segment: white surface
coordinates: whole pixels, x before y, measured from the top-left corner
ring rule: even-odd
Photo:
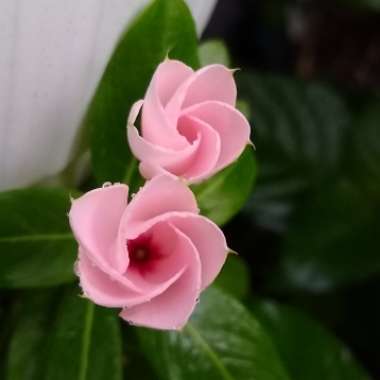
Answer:
[[[60,171],[66,164],[76,131],[116,42],[130,20],[147,1],[143,0],[0,0],[0,190],[27,185]],[[217,0],[187,0],[197,22],[198,32],[204,28]]]

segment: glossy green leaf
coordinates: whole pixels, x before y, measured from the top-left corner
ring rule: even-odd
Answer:
[[[121,336],[118,315],[112,310],[97,307],[90,302],[80,297],[77,290],[66,293],[57,312],[57,317],[48,340],[48,352],[45,363],[46,369],[43,379],[52,380],[122,380]]]
[[[22,298],[18,300],[13,312],[16,317],[16,321],[7,356],[7,362],[5,380],[43,380],[44,368],[46,364],[45,357],[47,353],[46,348],[49,330],[51,330],[57,301],[61,295],[60,291],[43,290],[45,291],[37,291],[24,293]]]
[[[253,309],[256,315],[271,337],[276,346],[287,369],[291,376],[292,380],[335,380],[339,379],[350,380],[369,380],[368,376],[360,365],[352,356],[346,347],[323,327],[315,321],[293,308],[280,305],[273,303],[262,303],[255,304]]]
[[[126,122],[129,111],[133,103],[143,97],[156,66],[168,55],[172,58],[178,59],[196,68],[199,63],[197,53],[197,37],[191,14],[183,0],[155,0],[140,14],[126,33],[122,37],[107,67],[88,111],[85,123],[91,130],[92,163],[97,180],[101,183],[107,181],[122,181],[129,182],[137,167],[129,149],[126,137]]]
[[[21,303],[17,309],[18,318],[15,327],[15,331],[12,337],[8,357],[7,375],[6,380],[88,380],[122,380],[122,372],[121,338],[119,328],[119,321],[117,315],[111,310],[99,308],[79,296],[77,288],[64,293],[60,290],[33,294],[27,293],[20,299]]]
[[[380,115],[378,102],[370,105],[360,112],[352,125],[351,139],[346,151],[345,170],[341,173],[342,178],[317,188],[299,204],[285,237],[284,251],[281,256],[280,271],[275,277],[281,288],[288,287],[307,289],[313,291],[324,291],[352,283],[380,273],[380,256],[375,248],[378,244],[378,236],[380,232],[380,222],[378,216],[380,212]]]
[[[253,215],[256,222],[271,229],[282,231],[286,227],[297,197],[315,185],[335,177],[340,168],[344,143],[344,137],[350,120],[350,116],[342,99],[328,86],[316,83],[307,83],[284,77],[270,75],[237,73],[239,81],[240,97],[249,102],[253,129],[253,141],[257,148],[256,156],[260,169],[256,188],[246,210],[248,214]]]
[[[123,335],[123,339],[124,353],[123,351],[125,380],[158,380],[155,372],[145,357],[141,346],[138,337],[138,331],[139,329],[133,326],[123,323],[123,327],[122,329]]]
[[[249,294],[250,286],[250,279],[249,270],[247,264],[238,255],[234,254],[229,254],[226,262],[216,280],[214,283],[214,285],[220,288],[225,292],[231,295],[240,300],[245,298]]]
[[[289,379],[270,340],[261,326],[244,307],[232,298],[215,289],[211,289],[203,294],[196,311],[191,320],[181,332],[161,332],[141,329],[140,337],[147,359],[151,360],[161,380],[185,380],[189,379],[208,380],[276,380]]]
[[[380,257],[377,250],[380,227],[380,204],[373,204],[370,198],[364,198],[364,194],[355,186],[349,182],[344,181],[318,191],[312,196],[307,198],[294,215],[292,223],[286,236],[284,251],[281,257],[280,272],[274,276],[282,288],[300,288],[318,292],[324,291],[366,278],[369,276],[380,272]]]
[[[54,285],[72,281],[74,277],[73,266],[77,251],[77,247],[70,230],[68,222],[67,213],[70,207],[70,191],[63,189],[45,189],[31,188],[0,193],[0,286],[8,288],[46,286]]]
[[[196,196],[201,213],[220,225],[224,224],[234,216],[243,206],[247,200],[251,192],[257,174],[256,163],[252,151],[252,147],[248,146],[238,160],[208,180],[198,185],[193,186],[192,189]]]
[[[231,63],[230,57],[227,48],[222,40],[207,40],[200,45],[199,50],[199,55],[200,61],[202,66],[218,63],[218,64],[222,64],[228,67]]]

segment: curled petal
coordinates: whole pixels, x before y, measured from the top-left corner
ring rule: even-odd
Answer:
[[[125,285],[113,277],[112,274],[107,274],[98,267],[83,253],[80,253],[77,265],[77,271],[80,278],[80,283],[85,295],[98,305],[109,307],[123,307],[146,301],[150,298],[146,294],[138,292]]]
[[[195,140],[192,144],[190,144],[182,150],[176,151],[153,144],[139,135],[137,128],[129,126],[127,131],[129,144],[134,155],[141,161],[153,162],[161,166],[167,166],[169,165],[180,172],[183,167],[187,167],[189,161],[197,150],[199,145],[199,140]]]
[[[166,60],[158,66],[151,81],[145,96],[142,114],[142,134],[144,138],[153,143],[168,148],[176,150],[185,148],[188,144],[187,140],[178,133],[174,125],[170,121],[166,115],[164,107],[171,97],[175,88],[177,87],[192,74],[192,70],[181,62],[172,60]]]
[[[183,115],[179,122],[179,131],[192,141],[191,145],[180,151],[175,151],[155,145],[154,145],[140,136],[136,128],[132,126],[128,126],[128,138],[131,149],[134,154],[141,162],[140,171],[144,178],[152,178],[157,175],[162,174],[171,174],[181,177],[186,178],[191,182],[196,182],[209,175],[214,170],[219,158],[221,150],[221,143],[220,138],[217,132],[203,121],[194,117]]]
[[[196,200],[192,192],[180,179],[164,175],[155,177],[146,183],[144,187],[138,192],[128,206],[128,210],[124,214],[120,223],[119,236],[125,237],[132,240],[145,231],[140,228],[146,225],[146,222],[164,214],[174,212],[188,212],[197,214],[199,212]]]
[[[73,200],[69,215],[70,224],[77,241],[88,253],[97,265],[106,271],[110,268],[122,272],[125,270],[128,264],[128,256],[126,252],[123,248],[118,246],[117,241],[119,226],[122,216],[127,206],[128,196],[128,186],[121,184],[110,186],[90,191],[78,199]]]
[[[148,302],[152,299],[165,291],[182,276],[186,269],[185,265],[163,281],[155,283],[149,283],[142,281],[138,281],[137,276],[122,274],[112,271],[104,272],[92,262],[86,254],[82,251],[79,256],[79,260],[77,264],[77,269],[80,279],[80,283],[85,295],[99,305],[109,307],[130,307],[141,303]]]
[[[139,169],[140,173],[143,177],[147,179],[151,179],[156,176],[163,175],[171,176],[176,179],[176,175],[173,174],[164,169],[162,166],[157,165],[157,163],[153,161],[144,161],[139,164]]]
[[[179,87],[176,93],[169,102],[166,107],[166,112],[172,115],[179,115],[180,111],[193,105],[207,101],[219,101],[235,107],[236,102],[237,92],[236,84],[233,77],[233,71],[222,65],[214,64],[205,67],[197,71],[185,82]]]
[[[144,177],[149,179],[158,174],[171,173],[175,175],[179,175],[184,172],[192,160],[194,155],[198,149],[200,143],[199,139],[195,139],[192,143],[187,145],[183,150],[175,150],[157,145],[154,144],[140,136],[138,131],[134,124],[144,102],[142,99],[133,104],[128,118],[127,135],[130,148],[134,155],[141,161],[145,163],[147,169],[144,169],[144,165],[139,169]],[[164,169],[164,166],[170,168],[168,172]]]
[[[144,103],[144,100],[137,100],[132,106],[129,114],[128,117],[127,127],[135,126],[134,125],[135,123],[139,114]]]
[[[228,252],[228,249],[225,237],[223,233],[218,226],[208,219],[199,215],[183,215],[179,216],[176,216],[170,219],[170,223],[172,224],[186,235],[192,242],[198,251],[202,269],[202,278],[201,289],[203,290],[212,283],[222,268],[226,260]]]
[[[205,122],[195,117],[184,115],[179,120],[178,129],[189,139],[196,139],[200,142],[197,151],[192,155],[192,159],[188,163],[188,167],[180,175],[192,182],[209,176],[214,169],[219,159],[221,151],[221,140],[217,132]],[[171,172],[173,172],[169,165],[164,168]]]
[[[209,125],[219,134],[221,142],[221,151],[219,159],[216,165],[215,171],[221,169],[237,159],[242,152],[249,141],[250,131],[250,126],[247,120],[243,114],[228,104],[214,101],[207,101],[193,106],[183,111],[185,115],[195,117],[203,121]]]
[[[199,295],[201,283],[201,265],[196,247],[194,246],[189,238],[179,230],[175,228],[178,238],[178,251],[189,264],[186,270],[178,280],[174,283],[164,292],[150,301],[130,308],[126,308],[119,314],[122,318],[133,324],[143,326],[166,330],[180,329],[185,325],[194,309]]]
[[[157,68],[155,72],[154,76],[152,80],[155,81],[155,87],[161,104],[163,108],[164,108],[175,93],[178,87],[193,75],[193,71],[191,68],[180,61],[176,60],[166,59]]]

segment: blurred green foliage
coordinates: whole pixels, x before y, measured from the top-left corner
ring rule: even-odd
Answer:
[[[363,369],[355,360],[347,348],[332,335],[316,322],[296,309],[278,304],[269,302],[253,302],[253,310],[259,320],[267,330],[273,339],[288,370],[293,380],[301,380],[305,379],[316,380],[322,379],[327,380],[343,379],[348,380],[368,380],[369,378]]]

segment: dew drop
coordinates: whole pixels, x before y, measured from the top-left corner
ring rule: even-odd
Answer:
[[[105,182],[102,186],[102,188],[104,188],[112,186],[112,183],[110,182]]]

